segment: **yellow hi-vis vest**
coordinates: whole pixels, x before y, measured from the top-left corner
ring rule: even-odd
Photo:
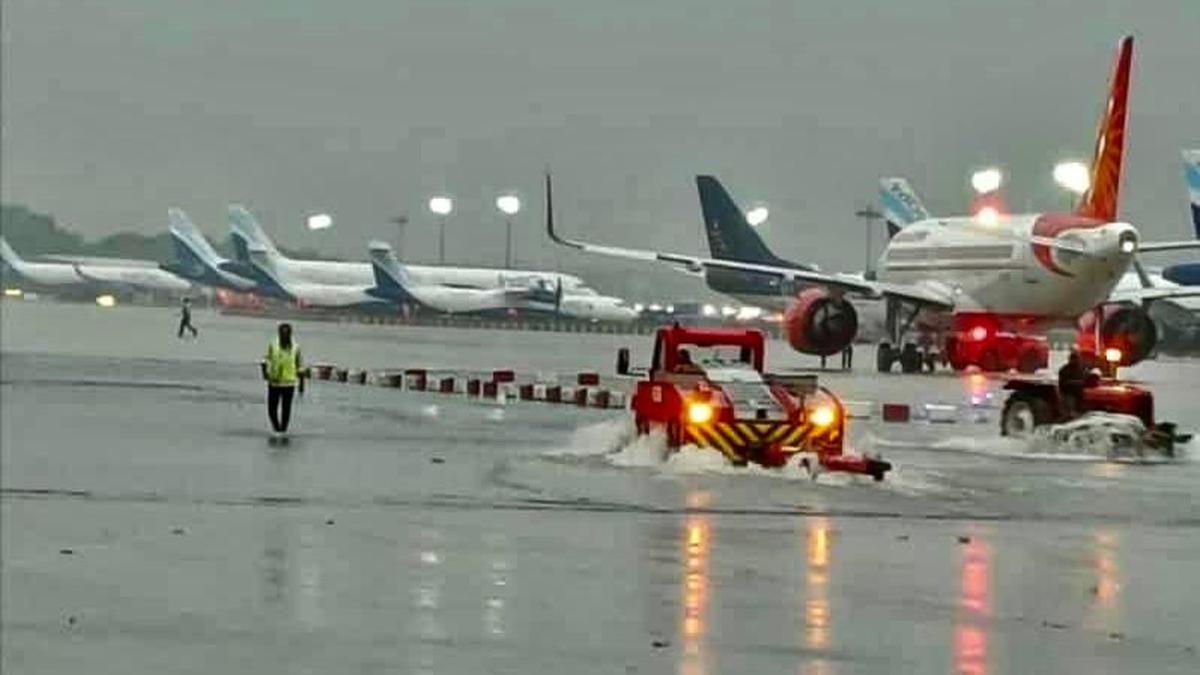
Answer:
[[[270,384],[280,386],[293,386],[297,384],[297,362],[298,344],[294,341],[289,349],[283,349],[276,341],[268,345],[267,362],[268,379]]]

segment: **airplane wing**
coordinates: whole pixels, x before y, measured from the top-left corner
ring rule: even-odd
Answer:
[[[1151,242],[1144,242],[1139,244],[1138,249],[1140,253],[1192,249],[1200,249],[1200,240],[1181,240],[1179,241]]]
[[[951,295],[941,289],[912,285],[890,284],[867,281],[843,274],[829,274],[824,272],[771,265],[724,260],[684,254],[601,245],[563,237],[554,230],[551,177],[546,173],[546,222],[548,235],[555,243],[588,253],[632,260],[666,263],[693,273],[702,273],[708,270],[730,270],[771,276],[808,285],[824,286],[834,290],[866,298],[892,297],[924,306],[950,310],[954,305]]]

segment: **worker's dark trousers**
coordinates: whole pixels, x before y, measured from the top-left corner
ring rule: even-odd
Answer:
[[[286,432],[288,428],[295,386],[282,386],[268,385],[268,413],[273,430],[279,433]]]
[[[190,331],[193,337],[197,337],[198,333],[197,329],[193,326],[190,319],[182,319],[178,328],[177,334],[180,339],[184,336],[185,331]]]

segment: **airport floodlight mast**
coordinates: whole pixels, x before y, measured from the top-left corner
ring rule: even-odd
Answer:
[[[1070,193],[1070,208],[1074,208],[1078,198],[1084,194],[1090,188],[1090,174],[1088,166],[1082,162],[1074,160],[1057,163],[1053,170],[1053,178],[1056,183]]]
[[[1003,183],[1003,174],[999,168],[990,167],[973,172],[971,179],[971,185],[976,193],[982,195],[994,192],[1000,188]]]
[[[397,257],[402,260],[404,259],[404,240],[405,228],[409,221],[408,213],[403,213],[399,215],[391,218],[387,221],[396,225],[398,229],[398,238],[396,252]]]
[[[763,205],[759,205],[748,210],[745,215],[747,223],[753,227],[757,227],[766,222],[769,216],[769,210],[767,206]]]
[[[865,240],[865,262],[863,270],[865,275],[869,278],[873,277],[872,265],[873,250],[872,252],[873,235],[873,231],[876,222],[883,218],[883,214],[869,205],[864,208],[857,210],[854,215],[859,218],[863,219],[866,231]]]
[[[518,196],[514,194],[504,194],[496,198],[496,206],[505,216],[506,232],[505,265],[505,269],[511,269],[513,265],[512,254],[512,219],[521,210],[521,202]]]
[[[429,210],[439,217],[438,259],[440,265],[445,265],[445,230],[446,222],[453,209],[453,200],[447,196],[435,196],[430,199],[428,205]]]

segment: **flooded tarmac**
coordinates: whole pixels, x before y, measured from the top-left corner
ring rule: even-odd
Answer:
[[[1200,669],[1200,591],[1191,581],[1200,553],[1200,464],[1194,442],[1177,462],[1149,465],[1111,463],[1097,457],[1033,455],[999,437],[994,420],[954,425],[854,423],[856,447],[881,452],[898,467],[886,482],[727,467],[700,454],[663,461],[650,441],[628,446],[625,413],[533,404],[493,404],[371,387],[319,383],[298,403],[290,446],[269,446],[257,361],[273,328],[270,322],[197,313],[200,340],[176,341],[171,310],[3,303],[0,482],[3,492],[2,663],[5,672],[316,672],[824,673],[1195,672]],[[611,372],[616,348],[628,344],[643,359],[650,340],[633,336],[464,331],[300,322],[297,335],[306,359],[362,367],[448,367]],[[870,351],[862,349],[856,374],[830,374],[825,383],[850,400],[958,403],[996,385],[949,377],[874,376]],[[1129,371],[1156,388],[1159,417],[1200,427],[1200,361],[1161,361]],[[812,366],[813,361],[771,344],[774,367]]]

